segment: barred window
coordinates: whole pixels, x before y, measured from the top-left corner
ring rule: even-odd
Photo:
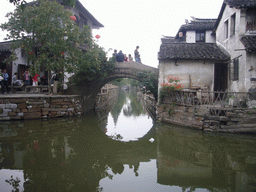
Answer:
[[[229,71],[230,73],[229,78],[230,76],[230,80],[236,81],[239,80],[239,59],[237,58],[233,60],[232,59],[232,63],[231,61],[229,65],[230,70]]]

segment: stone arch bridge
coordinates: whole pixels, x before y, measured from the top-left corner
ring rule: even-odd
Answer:
[[[115,63],[115,67],[112,73],[103,78],[100,78],[95,81],[84,87],[84,91],[82,93],[84,112],[91,111],[94,107],[94,100],[96,96],[99,92],[102,87],[109,82],[119,78],[130,78],[135,79],[139,81],[143,81],[142,80],[138,74],[141,72],[149,72],[155,74],[156,74],[156,82],[159,82],[158,81],[158,69],[153,67],[148,66],[140,63],[131,61],[132,62],[117,62]],[[157,83],[156,84],[155,86],[157,86]]]

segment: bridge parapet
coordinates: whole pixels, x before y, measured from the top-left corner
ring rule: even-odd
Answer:
[[[128,62],[116,62],[115,64],[115,68],[118,69],[129,69],[141,71],[152,71],[150,72],[157,74],[158,76],[158,69],[150,66],[144,65],[144,64],[132,61]]]

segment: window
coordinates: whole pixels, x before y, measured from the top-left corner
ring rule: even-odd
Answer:
[[[200,32],[196,32],[196,42],[205,42],[205,32],[204,31],[202,32],[198,31]]]
[[[237,58],[233,60],[234,61],[230,63],[230,80],[236,81],[239,80],[239,59]]]
[[[235,34],[235,24],[236,18],[236,14],[233,14],[231,17],[231,21],[230,32],[230,36],[236,35]]]
[[[238,80],[239,78],[239,59],[235,59],[233,62],[234,66],[234,79],[232,80]]]
[[[81,19],[80,18],[81,22],[80,20],[80,25],[78,25],[82,28],[84,28],[84,26],[88,24],[88,20],[87,19],[83,14],[79,13],[79,15]]]
[[[229,38],[228,37],[228,21],[227,19],[224,23],[224,31],[225,39]]]

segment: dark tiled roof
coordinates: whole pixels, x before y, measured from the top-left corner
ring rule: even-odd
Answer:
[[[179,43],[180,41],[180,40],[173,37],[174,38],[161,38],[161,42],[164,44],[169,43]]]
[[[95,26],[99,27],[103,27],[105,26],[101,24],[87,9],[83,6],[79,0],[76,0],[76,7],[80,8],[86,16],[87,17],[92,21]],[[27,3],[27,6],[31,6],[38,5],[38,2],[36,1],[32,1],[34,2]],[[57,0],[58,3],[62,3],[64,1],[62,0]],[[51,1],[56,1],[54,0],[48,0]]]
[[[241,41],[245,47],[245,49],[249,52],[256,52],[256,36],[245,36],[241,38]]]
[[[104,27],[104,25],[102,25],[89,11],[80,3],[81,2],[77,0],[76,2],[76,6],[80,6],[82,10],[83,10],[87,17],[89,17],[89,18],[93,23],[94,25],[100,27]]]
[[[162,44],[160,47],[160,51],[158,54],[158,59],[161,60],[169,59],[174,60],[202,60],[223,61],[227,61],[231,58],[230,57],[227,52],[218,46],[214,43],[173,43],[169,44]]]
[[[9,51],[11,46],[11,41],[7,41],[5,42],[0,42],[0,52],[3,51]]]
[[[190,23],[182,25],[179,30],[179,31],[190,30],[212,30],[214,27],[215,23],[217,19],[201,19],[195,18],[194,20],[190,21]]]
[[[225,3],[231,6],[231,7],[240,8],[247,8],[256,7],[256,0],[224,0],[224,4]]]

